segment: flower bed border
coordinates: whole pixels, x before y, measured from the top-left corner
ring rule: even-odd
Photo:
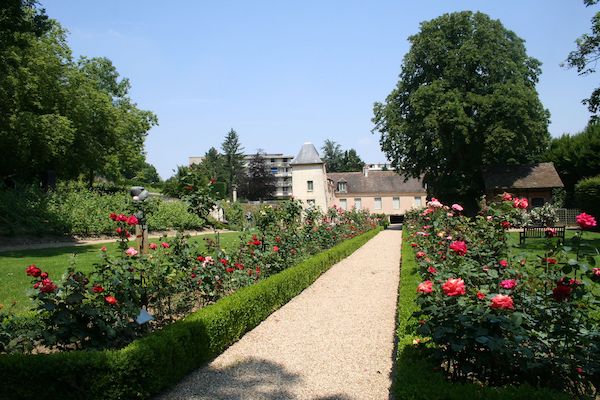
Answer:
[[[409,400],[433,400],[437,399],[458,400],[470,399],[479,400],[504,400],[508,399],[539,400],[565,400],[570,398],[565,394],[543,388],[535,388],[530,385],[494,387],[484,387],[474,384],[468,384],[452,383],[445,378],[442,373],[434,371],[434,365],[423,356],[414,345],[416,321],[411,316],[417,309],[416,299],[417,295],[416,288],[421,281],[414,251],[410,245],[410,238],[408,232],[404,230],[403,235],[400,284],[398,304],[397,329],[397,348],[396,361],[393,374],[392,391],[396,399]]]
[[[347,240],[300,263],[253,285],[243,288],[211,305],[200,310],[183,319],[130,344],[123,349],[85,352],[81,351],[36,355],[0,355],[0,362],[0,398],[8,400],[29,398],[44,399],[145,399],[173,385],[189,372],[201,366],[218,355],[274,312],[309,286],[324,272],[337,262],[347,257],[381,231],[380,226],[357,237]]]

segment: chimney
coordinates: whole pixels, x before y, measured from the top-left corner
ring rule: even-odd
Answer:
[[[368,177],[369,166],[366,164],[364,164],[363,167],[363,175],[366,177]]]

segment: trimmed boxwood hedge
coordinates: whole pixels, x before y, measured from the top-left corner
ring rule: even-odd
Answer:
[[[474,384],[453,383],[447,380],[441,372],[436,372],[431,361],[423,357],[423,353],[413,346],[417,321],[411,317],[413,312],[417,310],[416,299],[416,288],[421,280],[413,250],[410,245],[410,238],[405,230],[403,236],[400,286],[398,303],[397,356],[393,376],[392,390],[396,399],[409,400],[434,400],[438,399],[451,400],[504,400],[508,399],[539,400],[563,400],[570,399],[567,395],[543,388],[535,388],[528,385],[517,386],[487,387]]]
[[[256,284],[242,289],[192,314],[186,318],[134,342],[120,350],[85,352],[81,351],[36,355],[0,355],[0,398],[5,399],[144,399],[156,394],[178,382],[183,376],[215,357],[270,315],[314,282],[324,271],[359,248],[382,229],[377,228],[340,244]]]

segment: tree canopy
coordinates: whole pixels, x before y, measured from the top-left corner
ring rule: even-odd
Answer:
[[[245,197],[249,200],[262,200],[272,198],[276,189],[276,177],[271,173],[266,164],[266,160],[264,157],[265,152],[260,149],[252,156],[249,162],[246,177],[240,188],[241,190],[241,196]]]
[[[322,147],[323,155],[323,159],[326,164],[327,172],[351,172],[362,171],[364,163],[354,148],[346,151],[342,150],[341,145],[332,140],[327,139]]]
[[[66,39],[65,32],[57,21],[48,18],[43,10],[38,8],[34,0],[10,0],[0,3],[0,146],[4,154],[0,162],[0,178],[14,177],[24,180],[39,180],[49,171],[54,171],[58,177],[68,179],[84,175],[90,183],[98,174],[114,181],[122,180],[136,167],[143,167],[145,163],[144,144],[148,130],[158,122],[153,113],[139,109],[128,96],[129,80],[120,78],[111,61],[105,58],[82,58],[74,61]]]
[[[549,141],[548,125],[549,113],[540,102],[535,86],[541,73],[539,61],[526,55],[523,40],[496,20],[482,13],[466,11],[443,15],[430,21],[423,22],[419,33],[409,38],[411,48],[404,58],[399,82],[383,103],[374,103],[374,132],[379,132],[381,148],[397,171],[416,178],[423,176],[429,191],[445,200],[474,201],[483,191],[482,168],[494,164],[510,164],[534,162],[544,153]]]
[[[238,134],[235,130],[231,129],[228,133],[224,140],[221,147],[223,152],[223,167],[225,170],[225,181],[227,189],[227,193],[231,196],[232,192],[232,188],[234,185],[238,185],[244,173],[244,156],[243,152],[244,150],[240,143]]]

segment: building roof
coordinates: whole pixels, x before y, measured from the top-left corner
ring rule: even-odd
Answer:
[[[301,148],[298,154],[290,163],[291,165],[312,164],[319,164],[323,163],[314,145],[309,142],[305,142]]]
[[[405,182],[405,177],[393,171],[369,171],[368,176],[364,176],[363,172],[351,172],[327,173],[327,177],[332,180],[337,188],[337,182],[346,182],[347,194],[378,193],[424,193],[425,190],[420,179],[410,178]]]
[[[564,186],[554,166],[551,162],[528,165],[516,165],[512,166],[502,165],[490,167],[483,172],[485,187],[487,190],[498,189],[536,189],[559,188]]]

